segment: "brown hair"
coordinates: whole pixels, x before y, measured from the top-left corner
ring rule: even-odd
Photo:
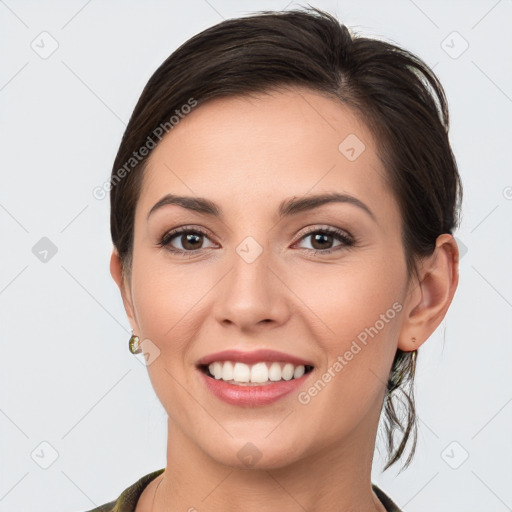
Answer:
[[[403,242],[409,278],[415,272],[417,259],[432,254],[437,237],[458,227],[462,189],[456,163],[448,138],[448,108],[443,88],[432,70],[415,55],[390,43],[353,34],[333,16],[313,7],[286,11],[261,11],[242,18],[226,20],[201,32],[184,43],[165,60],[148,81],[136,105],[124,134],[113,166],[110,184],[112,242],[120,255],[124,273],[129,279],[133,252],[134,216],[149,153],[140,149],[155,147],[161,139],[163,126],[168,133],[172,128],[171,118],[177,118],[191,100],[199,105],[212,98],[255,94],[289,86],[301,86],[325,95],[352,108],[372,132],[401,212]],[[410,464],[416,447],[417,430],[413,388],[416,352],[404,352],[398,349],[390,373],[384,405],[386,424],[388,459],[385,470],[401,458],[409,438],[413,433],[413,444],[404,468]],[[402,393],[407,411],[406,421],[398,417],[393,399],[398,391]],[[394,434],[397,429],[403,433],[399,447],[394,451]]]

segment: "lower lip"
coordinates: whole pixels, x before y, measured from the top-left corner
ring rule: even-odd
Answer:
[[[198,370],[202,377],[208,389],[218,398],[223,401],[233,405],[244,406],[257,406],[270,404],[282,398],[296,390],[302,385],[312,372],[311,371],[296,379],[292,379],[288,381],[283,380],[259,386],[248,386],[231,384],[221,379],[215,379],[206,375],[203,371]]]

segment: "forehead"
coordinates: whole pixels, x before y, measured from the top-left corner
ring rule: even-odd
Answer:
[[[200,105],[187,115],[168,133],[150,154],[137,209],[146,213],[159,198],[168,192],[206,197],[221,204],[226,202],[239,209],[266,204],[277,204],[285,197],[335,191],[349,193],[370,202],[389,200],[392,194],[387,185],[385,171],[377,155],[377,148],[371,132],[348,107],[333,99],[312,91],[296,88],[249,96],[217,98]]]

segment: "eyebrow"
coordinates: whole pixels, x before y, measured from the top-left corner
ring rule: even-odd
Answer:
[[[278,209],[278,214],[280,218],[287,217],[312,210],[326,204],[333,203],[342,203],[351,204],[363,210],[376,222],[376,217],[369,207],[360,200],[351,195],[333,192],[298,198],[294,197],[281,202]],[[147,216],[147,220],[157,210],[166,205],[173,204],[192,211],[216,217],[222,217],[222,211],[220,207],[210,200],[200,197],[184,196],[180,196],[172,194],[166,194],[152,207]]]

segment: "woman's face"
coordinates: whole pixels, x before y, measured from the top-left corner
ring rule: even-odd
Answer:
[[[135,215],[133,266],[128,297],[132,327],[141,340],[147,340],[149,377],[169,417],[170,427],[216,461],[233,466],[247,464],[246,454],[255,456],[260,467],[278,467],[332,448],[372,452],[368,445],[374,434],[409,295],[398,203],[388,185],[371,133],[347,108],[314,92],[296,89],[250,98],[216,99],[196,108],[175,126],[151,153]],[[266,348],[287,354],[281,357],[259,356],[261,362],[285,362],[295,356],[314,368],[290,386],[291,381],[271,384],[276,389],[289,391],[278,399],[272,393],[253,398],[221,398],[234,389],[247,396],[248,386],[221,383],[198,368],[198,361],[217,352],[231,349],[246,353]],[[169,203],[150,211],[166,194],[199,198],[215,204],[216,214]],[[340,201],[301,204],[312,197],[339,194]],[[187,227],[184,233],[167,237],[167,246],[158,245],[172,229]],[[220,395],[213,393],[206,382],[220,384]],[[236,357],[218,357],[236,363]]]

